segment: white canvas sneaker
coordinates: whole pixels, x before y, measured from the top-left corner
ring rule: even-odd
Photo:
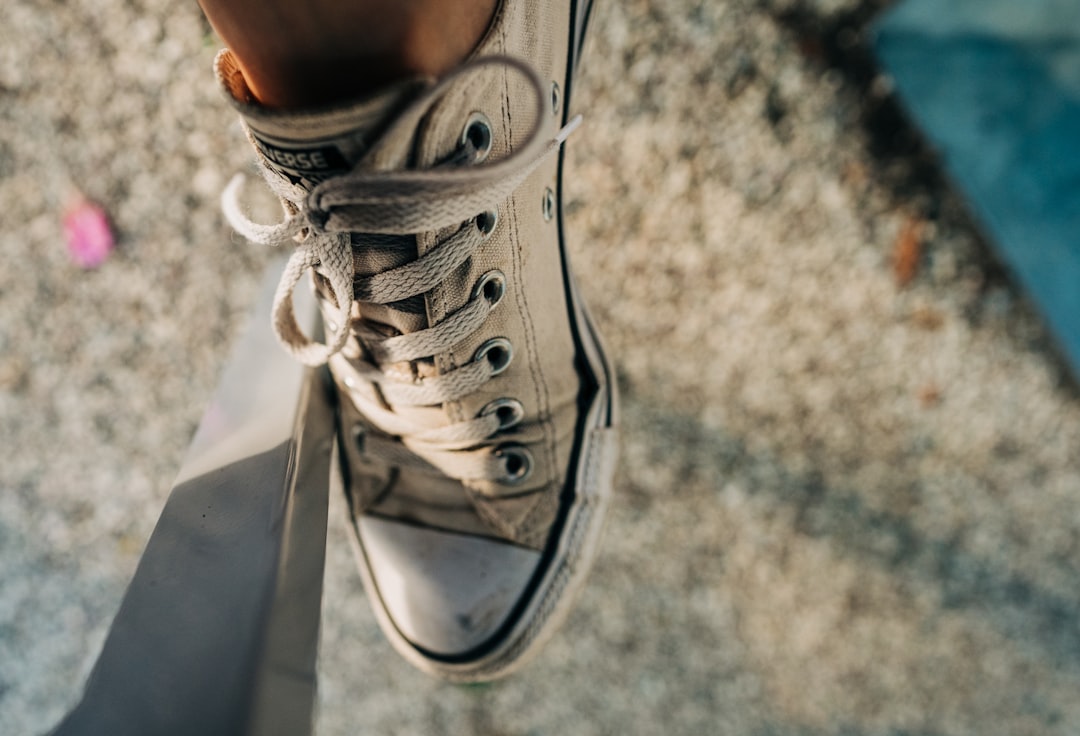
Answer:
[[[351,105],[302,113],[265,111],[253,101],[229,52],[218,55],[217,76],[246,124],[268,183],[282,199],[287,218],[278,226],[255,225],[238,212],[236,181],[226,192],[226,213],[236,228],[252,240],[294,248],[275,303],[274,325],[285,347],[307,364],[328,363],[339,393],[339,446],[361,573],[382,627],[397,650],[423,670],[453,681],[484,681],[507,674],[526,660],[564,618],[591,565],[611,491],[616,458],[616,400],[611,368],[573,282],[562,235],[562,143],[579,121],[566,114],[589,6],[569,2],[504,0],[478,48],[461,67],[441,80],[407,80]],[[291,289],[310,269],[324,314],[325,342],[313,342],[301,332],[291,313]]]

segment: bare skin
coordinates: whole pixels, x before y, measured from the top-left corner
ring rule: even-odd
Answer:
[[[305,3],[292,0],[198,0],[211,25],[236,56],[250,90],[261,103],[269,107],[290,109],[317,106],[354,98],[396,79],[418,75],[439,76],[460,64],[477,45],[490,24],[498,0],[314,0]]]

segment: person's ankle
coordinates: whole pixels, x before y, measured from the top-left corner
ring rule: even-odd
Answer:
[[[314,3],[275,7],[277,3],[269,3],[258,18],[254,12],[239,16],[231,2],[220,5],[214,0],[204,0],[203,7],[219,34],[234,53],[251,92],[262,105],[275,108],[311,108],[354,99],[398,79],[419,76],[440,76],[464,61],[482,39],[494,15],[498,0],[415,0],[411,2],[374,0],[356,3]]]

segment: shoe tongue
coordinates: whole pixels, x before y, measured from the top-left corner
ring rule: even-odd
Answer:
[[[309,191],[328,178],[347,173],[378,143],[381,167],[405,168],[412,141],[400,140],[400,133],[390,132],[391,141],[380,140],[403,110],[430,82],[423,79],[410,79],[391,85],[352,103],[320,109],[299,111],[267,109],[255,100],[232,53],[224,49],[215,60],[216,75],[225,94],[246,124],[261,162],[284,179]],[[360,276],[369,276],[414,260],[418,256],[415,236],[353,236],[354,272]],[[425,301],[421,296],[391,305],[363,305],[363,319],[378,328],[381,324],[403,334],[427,327]]]
[[[218,80],[225,94],[247,124],[253,143],[264,164],[293,184],[309,190],[326,179],[348,172],[360,161],[409,101],[415,98],[426,83],[421,79],[410,79],[388,86],[351,103],[311,110],[280,110],[263,107],[254,98],[232,53],[225,49],[218,55],[215,64]]]

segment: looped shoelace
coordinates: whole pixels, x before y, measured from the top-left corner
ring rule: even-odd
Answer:
[[[268,173],[264,177],[286,207],[285,220],[275,225],[256,224],[242,214],[238,201],[244,178],[237,174],[223,193],[223,212],[235,230],[256,244],[295,246],[275,293],[272,314],[273,327],[283,347],[303,364],[315,366],[331,361],[335,372],[348,383],[361,381],[374,384],[390,406],[433,406],[463,398],[477,390],[496,373],[490,361],[480,358],[440,375],[408,382],[387,375],[376,365],[364,361],[358,366],[340,355],[352,330],[381,365],[430,358],[449,349],[480,328],[495,305],[476,293],[464,306],[429,328],[387,338],[358,323],[354,328],[350,317],[353,300],[386,305],[429,292],[469,258],[487,235],[468,221],[504,202],[537,167],[556,152],[582,119],[577,115],[548,142],[539,138],[546,102],[543,84],[533,68],[512,57],[494,56],[472,60],[433,86],[402,117],[428,110],[459,77],[489,65],[509,66],[528,79],[537,106],[533,125],[523,144],[507,157],[483,165],[396,171],[355,170],[319,184],[308,193]],[[466,480],[497,480],[507,475],[499,459],[490,452],[470,451],[500,430],[500,419],[494,412],[442,427],[419,426],[354,390],[350,396],[368,421],[387,435],[399,438],[409,451],[372,437],[382,456],[396,464]],[[353,279],[353,235],[405,235],[432,232],[455,226],[463,226],[420,258],[371,276]],[[326,344],[310,340],[296,322],[292,300],[293,289],[309,268],[327,279],[338,309]]]

